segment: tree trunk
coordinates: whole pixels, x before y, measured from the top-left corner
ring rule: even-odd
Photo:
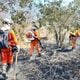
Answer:
[[[59,46],[59,42],[57,30],[54,28],[54,31],[56,43],[56,47],[58,48]]]
[[[62,48],[64,46],[63,41],[64,43],[65,36],[67,31],[66,30],[63,34],[61,28],[59,30],[59,34],[55,28],[54,29],[55,36],[56,42],[57,49],[58,48]]]
[[[60,45],[60,47],[63,48],[64,44],[63,44],[65,37],[65,36],[67,32],[68,31],[64,32],[65,33],[61,34]]]

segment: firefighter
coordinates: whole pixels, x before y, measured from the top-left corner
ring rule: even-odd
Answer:
[[[6,31],[8,31],[8,37],[7,35],[8,39],[8,42],[6,44],[10,45],[7,47],[1,48],[1,52],[2,64],[2,74],[4,78],[7,78],[7,73],[10,69],[13,63],[13,55],[15,54],[12,54],[16,51],[17,53],[19,51],[19,47],[17,39],[15,35],[14,31],[12,31],[11,26],[12,22],[9,21],[11,20],[6,18],[3,22],[3,27],[2,25],[1,30]]]
[[[76,31],[74,30],[73,29],[70,33],[69,38],[72,48],[72,50],[76,48],[77,35]]]
[[[41,55],[40,50],[41,52],[41,48],[39,40],[40,40],[40,36],[38,32],[37,33],[37,28],[36,27],[32,27],[30,33],[28,33],[27,32],[26,37],[31,39],[29,52],[30,54],[31,59],[35,48],[37,49],[38,55],[36,56],[40,57]],[[30,34],[31,32],[31,36]]]

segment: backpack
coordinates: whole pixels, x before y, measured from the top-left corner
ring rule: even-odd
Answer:
[[[6,31],[0,30],[0,49],[4,48],[8,48],[9,47],[8,40],[8,35],[9,31]]]

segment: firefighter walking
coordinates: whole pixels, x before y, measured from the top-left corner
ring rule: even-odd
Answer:
[[[72,50],[76,48],[76,42],[78,37],[80,37],[80,33],[79,35],[80,32],[77,30],[72,30],[70,33],[69,38],[72,48]]]
[[[12,66],[13,62],[13,58],[14,54],[13,55],[14,51],[18,51],[19,47],[17,39],[14,33],[14,31],[12,31],[11,27],[10,23],[11,24],[10,20],[6,19],[3,21],[3,27],[2,25],[1,29],[3,32],[7,31],[8,33],[8,37],[7,35],[8,39],[7,37],[8,40],[9,41],[5,43],[9,45],[7,47],[5,46],[2,47],[1,50],[2,66],[2,74],[4,78],[7,78],[7,73],[10,69]],[[4,43],[4,45],[5,45],[5,44]]]
[[[31,41],[30,44],[29,52],[30,56],[31,59],[35,48],[37,50],[38,54],[37,56],[40,57],[41,55],[40,51],[41,53],[41,46],[39,40],[40,40],[40,36],[38,32],[37,33],[37,28],[35,26],[31,28],[31,31],[26,33],[26,37]]]

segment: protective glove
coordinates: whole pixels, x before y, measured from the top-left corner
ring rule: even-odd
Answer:
[[[15,46],[18,48],[18,53],[20,50],[20,46],[18,45]]]
[[[18,45],[12,47],[12,52],[19,52],[20,50],[20,46]]]

